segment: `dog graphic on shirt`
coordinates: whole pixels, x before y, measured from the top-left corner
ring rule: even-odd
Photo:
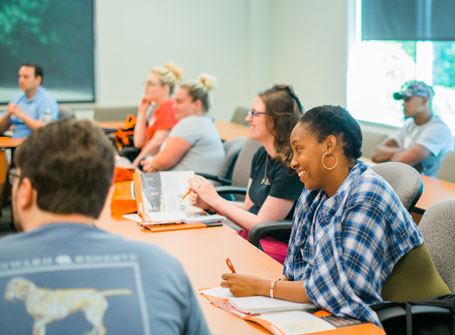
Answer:
[[[106,334],[106,328],[103,322],[104,316],[109,304],[105,297],[115,295],[133,295],[132,291],[128,289],[118,289],[99,291],[95,289],[88,288],[68,289],[58,289],[54,290],[38,287],[30,280],[20,277],[14,277],[7,284],[4,296],[6,300],[11,301],[15,299],[19,299],[23,302],[27,312],[34,318],[33,335],[45,335],[46,331],[46,325],[54,321],[61,320],[74,313],[80,311],[84,314],[86,319],[94,328],[86,334],[92,335],[102,335]]]

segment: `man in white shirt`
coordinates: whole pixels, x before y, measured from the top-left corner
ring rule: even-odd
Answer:
[[[396,135],[386,139],[376,147],[373,153],[372,160],[378,163],[388,161],[397,161],[409,164],[414,167],[420,172],[429,176],[435,176],[447,152],[453,148],[452,137],[450,130],[447,126],[438,116],[434,115],[431,106],[434,91],[431,87],[420,81],[409,81],[403,85],[401,91],[393,94],[395,100],[403,100],[403,105],[404,115],[407,119]]]

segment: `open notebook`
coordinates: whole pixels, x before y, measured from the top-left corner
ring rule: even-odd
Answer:
[[[262,296],[253,296],[249,297],[235,297],[229,298],[229,302],[232,306],[241,311],[247,313],[257,314],[274,312],[291,311],[301,311],[311,309],[316,309],[316,305],[309,303],[297,303],[279,299],[273,299],[268,297]]]
[[[138,213],[147,225],[159,224],[184,223],[189,223],[200,222],[209,224],[222,221],[225,217],[218,215],[210,215],[199,208],[193,206],[189,203],[188,198],[183,196],[189,191],[188,179],[195,175],[193,171],[171,171],[169,172],[142,173],[134,175],[135,191]]]
[[[313,304],[303,304],[265,297],[257,296],[237,298],[232,295],[228,288],[216,287],[200,291],[213,305],[226,311],[241,319],[257,323],[275,335],[289,335],[312,334],[330,335],[339,334],[355,334],[384,335],[384,331],[380,328],[372,324],[366,324],[354,319],[334,316],[327,312],[320,310]]]

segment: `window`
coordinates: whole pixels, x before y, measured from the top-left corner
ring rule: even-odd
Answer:
[[[448,41],[384,40],[361,40],[361,17],[364,13],[361,9],[361,1],[357,0],[356,21],[356,27],[357,31],[355,44],[350,53],[348,77],[348,107],[355,117],[361,120],[397,126],[401,126],[403,122],[402,103],[393,99],[393,92],[398,91],[403,83],[413,79],[423,81],[434,87],[433,109],[448,125],[455,134],[455,41]]]
[[[43,86],[47,88],[59,102],[91,102],[95,100],[94,69],[94,47],[93,0],[3,0],[0,7],[0,103],[7,103],[16,94],[21,93],[17,80],[20,64],[27,62],[36,62],[44,68],[44,79]]]

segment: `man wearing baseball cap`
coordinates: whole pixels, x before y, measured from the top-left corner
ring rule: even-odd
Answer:
[[[396,92],[393,96],[395,100],[403,100],[403,105],[404,115],[407,120],[395,136],[386,139],[374,149],[372,159],[374,162],[397,161],[409,164],[414,167],[420,172],[429,176],[435,176],[445,155],[453,147],[452,140],[452,134],[446,124],[437,116],[433,114],[431,106],[434,91],[431,87],[420,81],[408,81],[402,87],[400,92]]]

